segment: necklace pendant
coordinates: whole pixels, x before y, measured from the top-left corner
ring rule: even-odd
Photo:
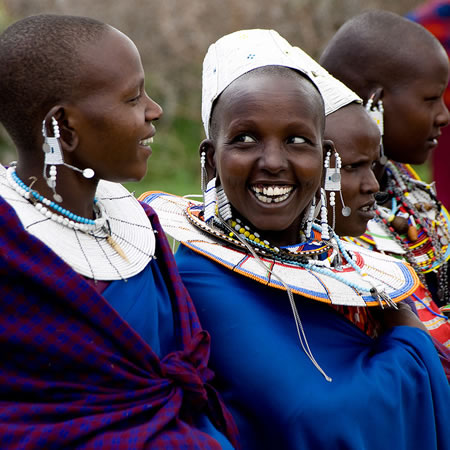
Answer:
[[[126,261],[128,262],[128,259],[126,255],[120,246],[111,236],[112,235],[108,235],[107,240],[108,244]]]

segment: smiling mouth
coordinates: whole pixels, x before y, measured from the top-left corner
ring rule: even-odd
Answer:
[[[259,201],[269,204],[272,203],[278,203],[283,201],[287,199],[291,194],[294,190],[294,187],[290,185],[286,185],[282,186],[278,185],[263,185],[259,184],[250,186],[250,189]]]
[[[139,145],[145,146],[149,147],[153,142],[153,137],[145,139],[139,141]]]

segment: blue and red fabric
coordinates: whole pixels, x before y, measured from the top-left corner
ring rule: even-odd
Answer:
[[[222,431],[235,447],[239,448],[238,433],[231,416],[210,383],[213,374],[208,368],[210,337],[201,327],[191,300],[181,281],[169,246],[155,213],[148,205],[143,205],[157,235],[156,256],[173,300],[176,337],[179,348],[160,359],[150,347],[85,279],[75,272],[40,241],[25,231],[13,209],[0,197],[0,398],[0,448],[153,448],[166,449],[179,448],[220,449],[217,441],[197,428],[194,423],[196,413],[206,413],[218,430]]]

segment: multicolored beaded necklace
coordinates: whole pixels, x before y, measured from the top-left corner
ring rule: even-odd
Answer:
[[[428,288],[428,283],[425,274],[432,272],[436,274],[438,286],[438,295],[441,301],[450,302],[450,294],[448,288],[448,262],[450,258],[450,241],[449,226],[450,218],[448,213],[438,200],[432,184],[424,183],[409,165],[389,161],[386,166],[387,184],[386,191],[391,198],[390,207],[378,206],[376,211],[377,215],[375,219],[384,229],[400,246],[404,252],[403,256],[414,268],[424,286]],[[376,236],[367,231],[360,239],[376,248]],[[357,242],[358,238],[349,240]]]

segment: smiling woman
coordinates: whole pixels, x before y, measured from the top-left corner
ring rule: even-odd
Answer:
[[[196,202],[164,193],[147,193],[140,197],[157,209],[165,231],[182,242],[176,255],[181,276],[199,311],[200,319],[212,334],[211,363],[217,374],[216,386],[222,392],[236,420],[244,449],[364,448],[369,450],[447,447],[450,443],[443,419],[450,398],[445,376],[431,340],[407,305],[393,306],[416,288],[417,279],[409,267],[390,258],[341,242],[327,224],[325,191],[321,191],[323,156],[334,151],[333,144],[323,140],[324,112],[328,113],[359,99],[300,50],[292,47],[273,30],[246,30],[228,35],[211,45],[204,60],[202,114],[207,138],[200,145],[204,203]],[[418,409],[426,424],[420,430],[403,424],[415,423]],[[376,321],[367,311],[367,306],[383,305]],[[402,391],[402,404],[391,401]],[[320,224],[314,222],[316,210],[320,210]]]

